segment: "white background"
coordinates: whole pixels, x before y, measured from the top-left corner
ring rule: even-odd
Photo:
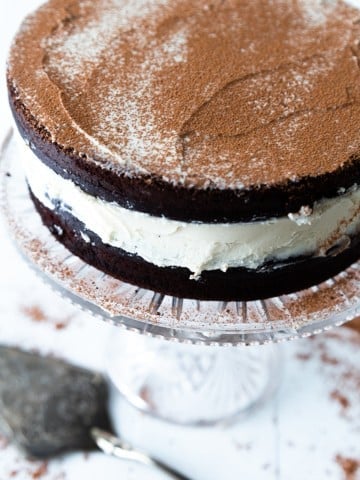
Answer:
[[[128,439],[172,464],[195,480],[269,480],[340,479],[345,478],[336,461],[336,455],[360,459],[360,391],[354,389],[353,385],[343,382],[342,372],[350,368],[360,376],[360,347],[354,343],[355,334],[342,328],[336,338],[323,335],[315,340],[299,341],[286,346],[283,384],[277,396],[264,408],[245,421],[225,428],[197,429],[174,427],[146,417],[134,411],[121,401],[113,407],[113,415],[119,430]],[[18,257],[8,239],[4,228],[0,222],[0,342],[39,350],[44,353],[53,353],[81,365],[102,369],[110,327],[79,313],[45,287]],[[43,480],[108,479],[160,479],[165,477],[154,471],[94,453],[89,456],[77,453],[50,462]],[[5,135],[9,122],[5,84],[5,59],[11,38],[24,14],[41,2],[34,0],[0,0],[0,140]],[[0,480],[15,478],[20,480],[33,478],[41,464],[28,462],[14,447],[0,443]],[[351,401],[350,407],[344,411],[329,394],[339,388]],[[45,320],[35,323],[29,312],[35,308],[44,312]],[[324,350],[330,357],[339,359],[339,365],[332,365],[324,361]],[[55,327],[65,321],[66,327],[60,330]],[[309,360],[299,358],[304,351]]]

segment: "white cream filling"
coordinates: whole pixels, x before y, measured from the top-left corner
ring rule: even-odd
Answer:
[[[61,200],[64,209],[68,211],[85,225],[87,229],[97,234],[104,243],[138,255],[147,261],[161,267],[175,266],[186,267],[193,273],[192,278],[198,277],[202,271],[219,269],[225,271],[230,267],[246,267],[255,269],[269,260],[283,260],[302,255],[320,255],[347,235],[351,235],[360,230],[360,189],[355,188],[339,197],[320,201],[314,207],[312,211],[305,207],[299,213],[266,221],[218,224],[190,223],[172,220],[126,209],[114,203],[107,202],[85,193],[70,180],[66,180],[42,163],[31,150],[21,141],[26,176],[33,193],[48,209],[55,209],[53,200]],[[88,241],[88,236],[82,231],[83,238]]]

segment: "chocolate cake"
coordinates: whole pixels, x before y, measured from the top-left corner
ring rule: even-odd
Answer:
[[[10,103],[23,147],[24,166],[31,196],[44,223],[67,248],[95,267],[127,282],[175,296],[213,300],[250,300],[284,294],[318,284],[341,271],[360,257],[360,10],[342,0],[268,0],[51,0],[24,21],[10,50],[7,77]]]

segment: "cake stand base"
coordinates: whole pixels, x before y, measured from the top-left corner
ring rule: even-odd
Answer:
[[[110,340],[108,360],[108,373],[117,390],[135,407],[158,418],[177,424],[210,426],[215,424],[232,422],[246,416],[269,399],[276,390],[281,376],[281,353],[279,345],[264,345],[256,347],[212,347],[171,343],[114,328]]]

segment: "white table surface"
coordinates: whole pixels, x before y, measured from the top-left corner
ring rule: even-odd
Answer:
[[[285,346],[285,367],[283,383],[277,396],[267,405],[250,418],[231,427],[199,429],[175,427],[149,418],[136,412],[120,399],[111,406],[115,424],[124,437],[172,464],[195,480],[298,480],[311,479],[318,480],[346,478],[336,459],[337,455],[360,460],[360,342],[360,336],[346,329],[338,329],[336,334],[322,335],[313,340],[301,340]],[[81,313],[61,299],[39,280],[17,255],[0,222],[0,343],[14,345],[60,356],[80,365],[102,370],[106,344],[112,328]],[[45,480],[112,479],[116,480],[159,479],[166,477],[150,469],[107,457],[98,452],[87,455],[75,453],[50,462],[46,467],[40,462],[29,462],[12,446],[0,440],[0,480],[14,479],[19,480],[38,478]],[[4,64],[10,40],[22,16],[42,2],[38,0],[0,0],[0,51],[1,75],[0,98],[0,139],[4,136],[9,121],[4,78]],[[330,394],[339,389],[351,402],[345,410]],[[35,322],[30,314],[35,308],[44,312],[45,320]],[[360,471],[352,479],[360,478]],[[352,371],[352,379],[346,374]]]

